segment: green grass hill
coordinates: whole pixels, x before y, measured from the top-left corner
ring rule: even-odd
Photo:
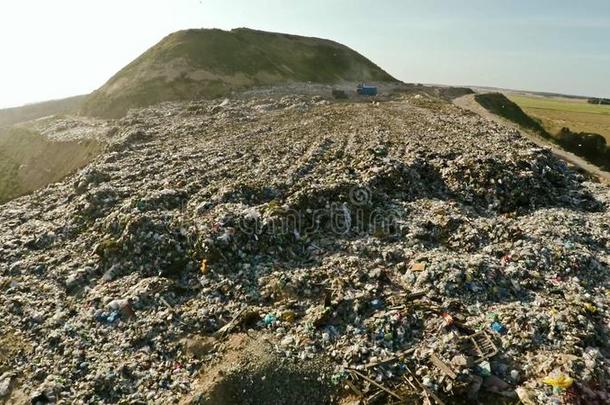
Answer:
[[[146,106],[165,101],[187,100],[201,98],[215,98],[225,96],[236,90],[243,90],[256,87],[298,82],[337,83],[348,81],[377,82],[393,82],[397,80],[368,59],[344,45],[328,40],[252,30],[243,28],[230,31],[203,29],[180,31],[169,35],[120,71],[104,85],[89,96],[82,107],[82,112],[87,115],[111,118],[123,116],[129,108]]]

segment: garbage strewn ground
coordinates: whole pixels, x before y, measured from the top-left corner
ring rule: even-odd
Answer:
[[[107,150],[85,168],[63,181],[0,206],[0,401],[43,403],[232,403],[240,386],[244,392],[243,403],[254,403],[274,390],[276,404],[311,397],[317,403],[448,403],[601,404],[610,401],[609,332],[610,195],[608,186],[594,182],[516,132],[424,94],[405,94],[377,102],[334,101],[329,97],[258,93],[239,98],[188,103],[168,103],[130,113],[126,118],[104,124]]]

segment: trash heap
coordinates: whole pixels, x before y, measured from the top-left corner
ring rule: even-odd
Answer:
[[[201,374],[223,358],[222,343],[231,335],[245,332],[264,336],[285,361],[296,366],[310,360],[325,361],[333,372],[319,376],[337,387],[329,403],[350,398],[359,403],[491,403],[558,404],[607,403],[610,399],[609,336],[610,188],[571,169],[545,149],[536,147],[516,132],[467,113],[441,100],[422,104],[419,97],[399,96],[380,103],[334,102],[331,96],[254,94],[230,100],[164,104],[132,112],[123,119],[96,125],[106,128],[107,151],[79,173],[39,191],[0,206],[0,401],[43,403],[170,403],[196,392]],[[211,342],[192,355],[192,341],[203,337]]]

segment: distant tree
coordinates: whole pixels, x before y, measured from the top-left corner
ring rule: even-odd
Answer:
[[[604,98],[590,98],[589,100],[588,98],[588,103],[591,104],[606,105],[610,105],[610,99]]]

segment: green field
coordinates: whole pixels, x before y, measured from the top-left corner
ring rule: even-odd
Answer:
[[[610,144],[610,106],[589,104],[584,100],[571,99],[555,97],[525,96],[526,95],[507,94],[507,97],[522,108],[527,114],[539,120],[547,131],[552,134],[557,134],[563,127],[567,127],[576,132],[587,132],[601,134]]]

